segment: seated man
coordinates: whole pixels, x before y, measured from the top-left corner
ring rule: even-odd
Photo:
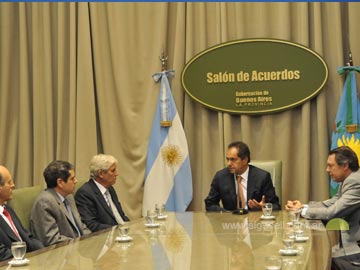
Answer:
[[[109,155],[100,154],[93,157],[90,162],[90,175],[91,179],[82,186],[77,192],[75,196],[76,203],[83,221],[93,232],[108,228],[129,221],[122,208],[115,190],[112,186],[115,184],[118,174],[117,167],[118,161],[113,156]]]
[[[43,174],[47,185],[47,189],[41,192],[34,203],[31,213],[30,222],[30,228],[33,234],[47,246],[87,234],[92,233],[81,220],[80,216],[76,207],[73,195],[77,181],[73,165],[68,162],[58,160],[50,163],[45,169]]]
[[[323,201],[314,203],[310,205],[303,205],[299,200],[288,201],[285,207],[288,210],[299,208],[303,208],[301,215],[308,219],[319,219],[327,222],[334,218],[338,218],[345,219],[349,226],[349,230],[341,231],[341,243],[337,246],[333,248],[333,257],[337,257],[346,255],[355,254],[360,252],[357,241],[360,241],[360,175],[358,158],[355,152],[350,148],[346,146],[342,146],[332,150],[329,153],[326,170],[333,179],[340,184],[337,194],[330,199]]]
[[[40,241],[36,239],[24,228],[19,219],[12,208],[8,206],[6,206],[6,202],[12,199],[12,191],[15,187],[13,180],[9,171],[6,167],[0,165],[0,216],[1,214],[0,223],[0,261],[8,259],[12,257],[11,248],[11,243],[17,241],[22,241],[26,242],[27,246],[27,251],[33,251],[44,247]]]
[[[205,200],[206,210],[209,211],[233,211],[239,208],[253,210],[261,209],[264,203],[272,203],[274,210],[281,210],[279,199],[276,195],[274,186],[273,186],[270,173],[254,166],[248,164],[250,161],[250,151],[247,145],[242,142],[238,141],[229,144],[226,155],[228,167],[225,168],[217,172],[214,177],[212,182],[209,194]],[[220,200],[222,202],[223,208],[219,205]]]

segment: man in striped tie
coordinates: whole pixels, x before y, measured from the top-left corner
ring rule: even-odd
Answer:
[[[244,142],[236,141],[229,144],[226,153],[227,167],[217,172],[212,181],[209,193],[205,201],[206,211],[234,211],[234,213],[242,213],[243,210],[260,210],[264,203],[272,203],[273,207],[273,210],[280,210],[281,208],[278,196],[276,195],[274,186],[273,186],[270,173],[259,168],[249,164],[251,160],[249,147]],[[220,207],[220,200],[222,204]]]
[[[41,242],[33,237],[23,226],[21,222],[14,211],[11,207],[6,205],[6,202],[12,199],[12,191],[15,187],[13,180],[9,171],[6,167],[0,165],[0,233],[0,261],[8,259],[12,257],[11,250],[11,243],[17,241],[25,241],[27,245],[27,251],[33,251],[42,248],[43,246]]]
[[[76,207],[73,195],[77,181],[75,174],[74,166],[66,161],[57,160],[50,163],[45,169],[43,174],[48,188],[41,192],[34,203],[31,213],[30,222],[30,228],[32,233],[47,246],[60,242],[72,239],[86,234],[90,234],[91,232],[81,220],[79,213]]]

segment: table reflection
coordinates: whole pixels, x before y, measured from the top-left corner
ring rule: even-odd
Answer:
[[[145,219],[138,219],[127,224],[130,228],[129,234],[133,240],[129,242],[117,242],[116,238],[120,236],[118,228],[114,227],[110,230],[95,233],[89,236],[56,246],[50,247],[38,252],[29,253],[25,256],[30,259],[30,264],[20,269],[76,269],[97,270],[120,269],[250,269],[266,269],[266,257],[273,256],[281,257],[283,264],[290,269],[327,269],[330,256],[329,247],[326,231],[320,222],[315,221],[311,222],[301,219],[304,236],[308,236],[309,240],[299,243],[295,243],[294,248],[298,251],[296,256],[280,256],[279,250],[283,248],[282,238],[284,233],[290,233],[295,229],[289,224],[290,220],[286,212],[275,211],[271,214],[276,218],[272,220],[264,220],[260,219],[262,212],[250,212],[249,214],[240,216],[229,213],[205,213],[201,212],[167,213],[167,219],[155,221],[160,225],[151,229],[145,226]],[[7,269],[7,262],[3,262],[0,269]]]

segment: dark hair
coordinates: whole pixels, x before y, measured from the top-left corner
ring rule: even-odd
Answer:
[[[3,186],[4,184],[4,180],[2,175],[0,171],[0,185]]]
[[[348,165],[351,170],[352,171],[356,171],[359,169],[359,165],[358,158],[356,154],[350,147],[346,146],[341,146],[330,151],[328,155],[335,154],[335,160],[338,165],[343,165],[348,164]]]
[[[66,183],[70,175],[69,171],[74,169],[74,166],[70,163],[66,161],[57,160],[52,162],[45,168],[43,174],[48,188],[53,188],[57,186],[57,179],[59,178],[63,180]]]
[[[233,148],[233,147],[237,148],[238,152],[238,157],[241,157],[239,158],[244,159],[246,156],[248,159],[248,164],[251,160],[250,155],[250,151],[248,145],[240,141],[236,141],[234,142],[233,142],[228,145],[228,149]]]

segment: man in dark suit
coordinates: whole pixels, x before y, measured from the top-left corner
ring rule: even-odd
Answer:
[[[209,211],[233,211],[240,208],[251,210],[256,210],[261,209],[264,203],[273,203],[273,210],[280,210],[281,208],[278,197],[276,195],[274,186],[273,186],[270,173],[254,166],[248,164],[251,160],[249,147],[244,143],[239,141],[229,144],[226,155],[228,167],[225,168],[217,172],[214,177],[212,182],[209,194],[205,200],[206,210]],[[223,207],[220,206],[220,200]]]
[[[115,184],[118,173],[117,169],[118,161],[111,155],[100,154],[93,157],[90,162],[90,175],[91,179],[82,186],[77,192],[75,196],[76,204],[83,221],[93,232],[108,228],[119,224],[122,225],[125,221],[129,221],[122,208],[117,195],[113,186]]]
[[[9,171],[6,167],[0,165],[0,233],[0,261],[8,259],[12,257],[11,250],[11,242],[22,241],[26,242],[27,246],[27,251],[33,251],[39,249],[44,247],[41,242],[33,237],[23,226],[14,211],[11,207],[5,205],[6,202],[12,199],[12,191],[15,187],[13,180]]]

